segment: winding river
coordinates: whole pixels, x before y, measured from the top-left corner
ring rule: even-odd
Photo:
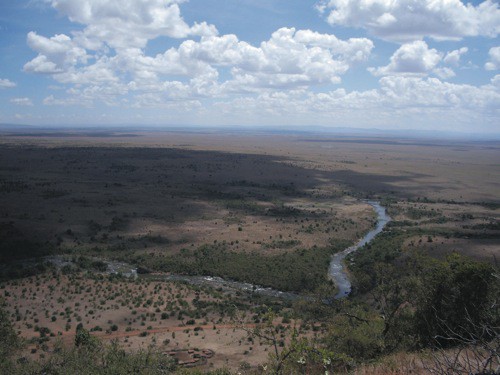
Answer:
[[[334,298],[337,299],[345,297],[351,293],[351,284],[347,272],[345,271],[343,263],[346,256],[357,250],[365,245],[375,238],[384,228],[391,219],[386,213],[386,209],[377,202],[373,201],[367,201],[375,210],[377,214],[377,223],[376,227],[365,235],[359,242],[343,251],[333,255],[329,268],[329,276],[334,282],[338,289],[338,292]]]
[[[373,207],[377,215],[377,224],[375,228],[368,233],[354,245],[337,254],[333,255],[329,267],[329,276],[334,282],[338,289],[335,299],[343,298],[349,295],[351,291],[351,284],[343,264],[344,258],[349,254],[357,250],[368,243],[380,233],[391,219],[387,214],[385,208],[375,201],[367,201],[367,203]],[[286,292],[247,283],[223,279],[219,277],[203,276],[171,275],[144,275],[147,277],[159,280],[177,281],[181,281],[197,285],[206,285],[226,290],[241,291],[249,292],[269,297],[275,297],[285,299],[292,300],[302,297],[297,294],[290,292]]]
[[[305,298],[291,292],[286,292],[247,283],[223,279],[219,277],[179,275],[171,274],[154,274],[138,275],[135,267],[129,264],[121,262],[102,260],[108,267],[107,274],[121,274],[128,277],[139,277],[162,281],[181,281],[196,285],[205,285],[229,291],[235,292],[240,291],[253,293],[269,297],[275,297],[283,299],[294,300],[298,298]],[[375,236],[381,232],[390,220],[385,208],[375,201],[367,201],[375,210],[377,214],[377,223],[376,227],[365,235],[359,242],[343,251],[332,256],[331,262],[329,268],[329,276],[338,288],[338,294],[333,298],[338,299],[348,296],[351,291],[351,284],[343,265],[344,258],[349,254],[357,250],[372,240]],[[60,256],[45,257],[45,260],[59,267],[72,263]]]

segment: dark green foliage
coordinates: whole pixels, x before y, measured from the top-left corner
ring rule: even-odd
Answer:
[[[497,222],[493,222],[477,224],[470,226],[463,226],[467,229],[469,228],[475,230],[491,230],[500,231],[500,221],[495,221]]]
[[[327,268],[332,254],[344,248],[348,244],[341,242],[329,248],[316,248],[302,249],[287,253],[270,256],[263,256],[257,253],[245,253],[229,251],[224,245],[206,245],[192,251],[186,249],[182,250],[180,256],[169,256],[153,259],[144,259],[147,267],[175,273],[194,275],[209,275],[266,286],[285,291],[314,291],[318,286],[327,282]]]
[[[354,304],[349,304],[340,309],[333,317],[329,325],[329,330],[325,337],[325,343],[328,349],[336,353],[341,353],[352,358],[357,361],[364,361],[376,358],[385,352],[385,346],[383,334],[384,326],[383,319],[374,311],[363,306]]]
[[[13,328],[8,315],[4,308],[4,301],[0,298],[0,369],[8,365],[9,358],[18,347],[20,343],[18,338]]]
[[[414,220],[419,220],[423,218],[428,218],[440,216],[440,212],[437,211],[432,209],[433,210],[419,208],[409,207],[406,211],[406,215],[410,218]]]
[[[78,324],[77,329],[76,327],[75,343],[75,347],[80,348],[84,348],[87,350],[92,351],[96,350],[99,346],[99,341],[94,337],[90,335],[89,331],[84,328],[82,324]]]
[[[90,375],[104,374],[108,375],[135,374],[171,374],[175,369],[175,365],[171,358],[154,349],[132,353],[125,352],[116,342],[112,342],[109,346],[100,345],[100,351],[90,350],[86,347],[77,347],[70,349],[66,349],[60,344],[56,346],[54,353],[46,361],[30,362],[18,362],[16,365],[9,368],[9,374],[15,375],[28,374],[46,374],[57,375],[61,374]]]
[[[451,335],[460,336],[476,335],[485,325],[498,327],[500,313],[494,308],[499,289],[498,271],[491,265],[474,261],[468,258],[455,254],[444,260],[436,260],[418,253],[402,253],[402,243],[409,234],[392,228],[392,232],[385,232],[370,244],[351,257],[354,262],[351,268],[356,277],[356,292],[361,293],[369,293],[374,302],[374,306],[384,318],[383,334],[386,352],[401,349],[429,347],[447,347],[457,345],[458,341],[449,339]]]
[[[437,344],[441,346],[450,346],[457,344],[448,339],[451,332],[465,337],[471,334],[480,334],[476,331],[483,324],[489,324],[498,325],[499,321],[498,311],[494,310],[495,300],[498,296],[498,286],[499,280],[494,276],[495,270],[491,265],[472,261],[455,253],[443,262],[436,261],[427,263],[422,276],[422,287],[419,291],[419,296],[415,314],[415,322],[421,345]]]
[[[107,269],[108,268],[106,263],[102,261],[97,260],[92,262],[91,267],[96,270],[101,272],[105,272]]]
[[[399,257],[401,253],[401,249],[403,242],[406,237],[405,233],[395,230],[381,232],[377,237],[376,240],[360,249],[349,257],[349,259],[354,259],[355,263],[350,266],[350,271],[354,274],[355,278],[353,285],[355,292],[361,293],[365,293],[373,289],[377,285],[376,274],[377,276],[376,268],[379,263],[387,264],[392,262]]]
[[[85,256],[79,256],[78,258],[74,257],[73,260],[76,265],[81,269],[88,270],[93,270],[101,272],[105,272],[106,271],[108,267],[106,262],[99,260],[95,260]]]

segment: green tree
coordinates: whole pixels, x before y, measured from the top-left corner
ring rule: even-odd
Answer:
[[[85,329],[81,323],[76,327],[75,343],[75,347],[79,348],[83,348],[92,351],[98,348],[99,342],[97,338],[92,336],[87,329]]]
[[[415,323],[421,344],[425,346],[437,344],[442,347],[453,346],[457,344],[448,338],[450,330],[458,335],[478,334],[477,330],[483,323],[492,324],[498,326],[499,321],[497,300],[499,287],[494,267],[488,264],[473,261],[454,253],[443,262],[439,261],[429,262],[422,282],[415,313]]]
[[[10,320],[8,314],[5,309],[5,302],[0,298],[0,368],[6,368],[8,365],[10,356],[18,349],[20,345],[20,341],[13,328]]]
[[[383,334],[384,326],[384,321],[377,312],[364,306],[359,304],[346,302],[343,306],[340,307],[338,312],[332,316],[328,327],[328,331],[324,339],[327,348],[336,353],[341,353],[357,361],[369,360],[377,357],[384,353],[385,347]]]

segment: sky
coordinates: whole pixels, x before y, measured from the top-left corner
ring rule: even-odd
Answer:
[[[0,0],[0,123],[43,125],[245,126],[284,128],[352,128],[413,129],[421,131],[454,131],[481,134],[500,133],[500,6],[498,0],[464,2],[457,0],[31,0]]]

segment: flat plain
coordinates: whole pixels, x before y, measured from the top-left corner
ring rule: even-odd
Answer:
[[[275,322],[285,332],[295,324],[307,338],[322,334],[321,322],[308,323],[295,313],[294,303],[225,290],[157,279],[170,274],[217,276],[311,296],[334,286],[328,281],[327,270],[330,255],[354,243],[375,224],[375,216],[365,199],[380,200],[387,208],[400,239],[401,252],[419,251],[441,259],[454,252],[493,264],[500,255],[500,163],[500,143],[345,136],[304,133],[257,133],[210,131],[118,131],[47,130],[38,132],[3,132],[0,138],[0,254],[3,278],[1,289],[16,331],[29,342],[25,354],[33,359],[48,356],[58,337],[68,346],[74,339],[76,324],[81,323],[102,340],[118,339],[130,351],[156,344],[165,352],[181,349],[210,349],[216,353],[202,367],[256,368],[267,360],[269,346],[253,341],[247,334],[270,305],[279,312]],[[109,260],[129,263],[140,270],[138,280],[107,275],[105,262]],[[57,254],[68,262],[65,268],[32,262],[33,258]]]

